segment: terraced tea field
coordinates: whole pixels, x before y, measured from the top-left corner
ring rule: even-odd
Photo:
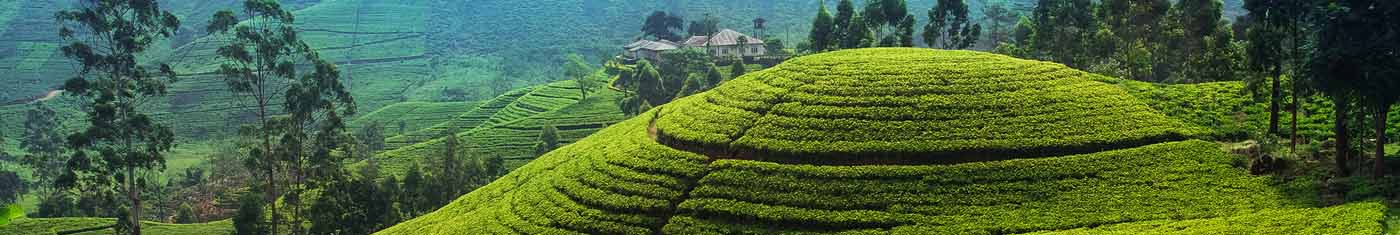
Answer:
[[[812,55],[739,78],[713,90],[664,105],[543,156],[435,212],[384,230],[377,234],[717,234],[789,233],[896,234],[1180,234],[1252,233],[1285,234],[1378,234],[1385,207],[1373,202],[1318,208],[1290,197],[1271,185],[1269,176],[1252,176],[1237,165],[1241,158],[1222,151],[1219,144],[1200,140],[1211,135],[1193,122],[1174,119],[1120,87],[1097,81],[1090,75],[1058,65],[982,53],[917,49],[859,49]]]
[[[481,103],[452,118],[423,129],[391,137],[386,140],[387,150],[375,156],[384,172],[392,174],[403,173],[411,164],[440,155],[444,133],[453,133],[458,136],[469,155],[478,157],[499,156],[507,159],[507,167],[514,168],[534,159],[534,147],[544,126],[553,125],[559,129],[561,144],[571,143],[623,119],[622,112],[615,104],[623,95],[609,89],[601,89],[590,94],[582,101],[575,81],[567,80],[516,90]]]

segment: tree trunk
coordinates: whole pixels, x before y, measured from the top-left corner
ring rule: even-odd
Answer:
[[[1373,126],[1376,134],[1374,172],[1373,178],[1379,178],[1385,175],[1385,146],[1388,142],[1385,132],[1387,126],[1386,122],[1388,117],[1388,113],[1390,110],[1390,106],[1389,102],[1382,102],[1378,103],[1375,111],[1378,112],[1373,115]]]
[[[1277,66],[1273,73],[1271,92],[1268,134],[1273,135],[1277,135],[1279,132],[1279,121],[1280,115],[1279,115],[1281,99],[1281,78],[1280,68]]]
[[[138,185],[134,183],[135,179],[134,172],[134,167],[130,166],[126,167],[127,173],[125,181],[126,181],[128,198],[133,202],[133,206],[129,209],[128,222],[130,226],[130,234],[134,235],[138,235],[142,234],[140,220],[141,201],[139,197]]]
[[[1290,152],[1297,156],[1297,146],[1299,141],[1298,136],[1298,130],[1297,126],[1298,118],[1298,114],[1302,104],[1299,101],[1299,93],[1297,85],[1298,81],[1297,82],[1296,77],[1293,81],[1291,98],[1293,106],[1291,113],[1291,131],[1290,133],[1291,137]]]
[[[1347,117],[1347,108],[1348,106],[1346,98],[1340,94],[1333,94],[1335,120],[1334,118],[1335,148],[1335,160],[1338,173],[1340,177],[1345,177],[1349,175],[1349,170],[1347,167],[1347,157],[1349,150],[1349,139],[1346,127]]]

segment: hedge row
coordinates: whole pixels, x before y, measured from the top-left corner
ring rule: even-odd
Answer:
[[[1201,141],[1183,141],[1092,154],[1040,159],[1028,159],[948,165],[912,166],[827,166],[793,165],[741,160],[720,160],[711,165],[712,172],[702,179],[679,209],[685,216],[723,221],[742,226],[801,223],[808,227],[838,231],[850,229],[891,229],[903,226],[953,226],[957,230],[993,232],[1023,232],[1064,229],[1147,220],[1213,218],[1261,210],[1295,206],[1269,185],[1267,178],[1251,176],[1231,165],[1231,157],[1212,143]]]

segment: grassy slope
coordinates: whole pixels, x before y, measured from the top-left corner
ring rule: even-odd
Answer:
[[[81,229],[107,226],[113,223],[113,219],[95,218],[40,218],[30,219],[26,218],[15,221],[10,225],[0,227],[0,234],[7,235],[30,235],[53,234],[57,232],[70,231]],[[171,224],[151,222],[144,222],[142,229],[143,234],[158,235],[179,235],[202,234],[210,235],[221,234],[233,234],[232,222],[228,220],[199,224]],[[77,235],[113,234],[111,229],[91,232],[79,233]]]
[[[457,133],[472,156],[500,156],[508,159],[508,166],[515,167],[533,159],[533,147],[538,140],[539,132],[544,125],[549,124],[560,128],[561,143],[569,143],[582,138],[608,125],[624,119],[615,103],[622,97],[620,93],[604,88],[589,95],[587,99],[580,101],[575,82],[566,80],[519,90],[485,102],[452,120],[408,134],[391,137],[389,141],[391,149],[377,155],[382,171],[391,174],[403,173],[412,163],[428,164],[421,161],[438,155],[441,150],[441,133],[448,132]]]
[[[403,133],[411,132],[424,129],[443,122],[449,121],[467,110],[477,106],[479,102],[406,102],[390,105],[375,111],[366,113],[347,123],[348,127],[359,130],[372,122],[379,122],[382,126],[384,135],[396,135],[401,134],[398,126],[401,121],[404,125]]]
[[[1296,234],[1379,231],[1383,206],[1367,203],[1324,209],[1310,208],[1307,201],[1290,197],[1269,184],[1269,177],[1252,176],[1235,166],[1240,159],[1221,150],[1217,144],[1198,140],[1170,142],[1133,148],[1071,156],[948,165],[902,166],[824,166],[790,165],[744,160],[719,160],[711,163],[706,156],[661,145],[648,136],[648,123],[659,111],[652,111],[602,130],[576,143],[550,153],[435,212],[388,229],[378,234],[553,233],[642,234],[824,233],[891,233],[900,234],[947,233],[996,234],[1059,230],[1072,234],[1171,232],[1179,228],[1200,233],[1266,231]],[[684,101],[661,106],[658,110],[676,109]],[[1104,228],[1086,231],[1079,228]]]
[[[1240,139],[1267,127],[1267,102],[1255,102],[1247,92],[1243,82],[1218,82],[1195,84],[1158,84],[1094,75],[1093,80],[1117,85],[1154,108],[1169,116],[1190,123],[1206,127],[1213,131],[1210,137],[1219,138]]]

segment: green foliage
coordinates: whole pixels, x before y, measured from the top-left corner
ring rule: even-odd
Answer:
[[[320,195],[307,211],[307,216],[311,225],[308,234],[369,234],[397,222],[396,212],[393,205],[392,189],[376,184],[373,180],[362,177],[351,177],[331,182],[323,188]]]
[[[705,14],[701,20],[697,21],[691,21],[689,25],[687,30],[690,36],[708,36],[713,35],[720,31],[721,27],[719,25],[720,23],[718,18],[710,15],[711,14]]]
[[[160,170],[165,167],[164,153],[173,147],[174,135],[168,126],[157,122],[140,107],[140,100],[151,97],[159,97],[167,94],[167,84],[176,81],[175,72],[166,64],[147,67],[137,59],[158,40],[172,36],[181,23],[176,16],[164,10],[155,1],[102,1],[57,13],[55,17],[60,24],[59,37],[67,44],[61,48],[64,56],[82,64],[80,72],[64,84],[64,91],[87,99],[82,102],[87,109],[89,127],[68,137],[68,146],[73,154],[68,163],[68,168],[56,182],[60,187],[90,192],[99,191],[117,192],[124,195],[130,204],[122,206],[130,213],[122,213],[118,229],[122,233],[141,234],[141,188],[147,183],[136,175],[139,171]]]
[[[822,1],[820,8],[811,25],[811,31],[808,37],[808,41],[811,48],[807,48],[809,51],[816,52],[828,51],[833,44],[833,39],[835,23],[825,5],[825,1]]]
[[[589,92],[595,89],[598,85],[597,81],[591,77],[595,70],[581,57],[576,54],[568,54],[565,66],[565,77],[571,79],[575,80],[578,86],[582,99],[586,99]]]
[[[962,0],[939,0],[936,6],[928,11],[929,23],[925,25],[923,35],[926,46],[947,49],[966,49],[972,47],[981,37],[981,25],[970,22],[968,5]]]
[[[240,130],[244,137],[256,140],[248,148],[250,162],[263,173],[266,199],[274,202],[283,197],[295,216],[301,214],[301,195],[309,190],[314,181],[332,181],[342,162],[330,153],[342,148],[341,144],[354,143],[347,137],[343,117],[354,115],[356,108],[354,98],[342,83],[337,65],[321,58],[319,53],[302,39],[295,28],[295,17],[277,1],[247,0],[242,9],[249,24],[241,24],[238,16],[231,10],[220,11],[213,16],[206,30],[222,37],[226,42],[217,49],[218,58],[222,63],[218,70],[233,95],[254,104],[256,121]],[[281,213],[277,208],[277,203],[270,203],[271,216],[270,231],[279,231]],[[285,189],[277,186],[277,175],[287,175]],[[293,233],[302,232],[302,226],[290,226]],[[293,224],[300,224],[300,217],[293,217]]]
[[[741,63],[735,62],[737,63],[732,63],[730,71],[730,78],[738,78],[743,75],[748,73],[743,63]],[[716,82],[716,86],[718,85]]]
[[[266,234],[270,231],[266,222],[264,214],[265,202],[258,195],[251,193],[245,193],[239,197],[238,204],[238,211],[235,216],[231,219],[234,228],[235,234],[242,235],[251,235]]]
[[[1153,108],[1173,118],[1201,127],[1210,132],[1207,136],[1211,139],[1235,141],[1249,138],[1250,134],[1264,131],[1268,120],[1266,116],[1260,116],[1267,110],[1267,106],[1254,100],[1246,90],[1244,82],[1220,82],[1189,84],[1158,84],[1099,76],[1091,76],[1093,80],[1116,85]],[[1309,120],[1300,120],[1300,125],[1304,130],[1313,129]],[[1308,138],[1326,139],[1324,137],[1304,134]]]
[[[683,40],[680,35],[674,32],[683,28],[684,20],[678,15],[673,13],[669,14],[662,11],[656,11],[647,17],[641,29],[644,36],[650,36],[660,40],[666,40],[676,42]]]
[[[63,119],[51,108],[43,102],[37,102],[33,104],[33,108],[26,111],[26,120],[24,124],[24,135],[19,144],[29,154],[19,157],[20,163],[32,169],[31,177],[41,194],[47,196],[55,186],[56,181],[61,174],[66,161],[63,155],[65,141],[59,132],[63,129]]]
[[[357,138],[360,139],[361,143],[367,147],[370,152],[377,152],[383,150],[385,147],[385,136],[383,133],[384,126],[377,121],[371,121],[369,124],[361,128]]]
[[[20,178],[19,174],[13,171],[0,171],[0,205],[7,204],[12,204],[18,202],[21,196],[25,194],[30,189],[25,186],[25,182]]]
[[[875,32],[871,29],[867,19],[862,15],[857,15],[851,19],[851,22],[848,27],[843,31],[844,36],[840,41],[840,49],[850,49],[870,47],[875,45]]]
[[[555,126],[551,125],[545,125],[541,130],[537,145],[536,146],[536,155],[542,155],[551,151],[559,147],[559,139],[558,130]]]

